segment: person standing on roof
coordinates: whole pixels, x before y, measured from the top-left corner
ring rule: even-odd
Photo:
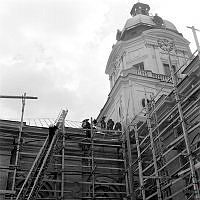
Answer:
[[[82,121],[82,128],[85,129],[86,135],[87,138],[91,138],[91,129],[90,131],[91,127],[91,126],[89,122],[89,119],[86,119]]]
[[[122,126],[120,122],[117,122],[115,125],[114,130],[119,131],[123,130],[122,129]]]
[[[111,119],[109,119],[107,123],[107,130],[113,130],[114,125],[114,121]]]
[[[105,118],[107,117],[103,116],[100,122],[101,128],[102,129],[106,129],[106,125]]]

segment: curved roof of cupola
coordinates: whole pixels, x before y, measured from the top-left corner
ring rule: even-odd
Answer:
[[[141,14],[137,14],[137,15],[133,17],[128,19],[126,22],[125,27],[124,25],[123,31],[126,30],[131,29],[139,25],[145,25],[154,27],[158,28],[158,25],[153,21],[154,17],[152,16],[145,15]],[[167,20],[163,20],[163,25],[161,26],[164,26],[159,28],[164,28],[178,32],[177,31],[177,30],[174,24]]]
[[[167,20],[164,20],[164,25],[167,29],[177,31],[178,33],[178,31],[174,24],[171,22]]]
[[[124,27],[122,31],[118,31],[116,37],[118,41],[121,40],[128,40],[138,36],[141,35],[142,32],[146,30],[154,28],[159,29],[164,29],[175,32],[176,33],[182,35],[181,32],[180,34],[174,24],[167,20],[164,20],[156,14],[154,15],[156,16],[150,16],[149,13],[150,8],[149,5],[141,3],[137,2],[139,3],[134,4],[133,9],[132,7],[131,13],[132,17],[127,20]]]

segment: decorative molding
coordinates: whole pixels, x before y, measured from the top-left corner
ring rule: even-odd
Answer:
[[[168,52],[168,53],[173,51],[175,49],[175,45],[174,41],[170,40],[172,41],[165,39],[158,39],[157,42],[158,42],[158,46],[164,51]]]

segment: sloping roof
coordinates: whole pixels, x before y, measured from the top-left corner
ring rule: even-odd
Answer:
[[[48,127],[53,124],[55,124],[56,119],[50,118],[26,118],[28,119],[24,119],[24,124],[29,126],[40,127]],[[77,121],[67,120],[65,120],[65,127],[77,128],[81,128],[81,122]],[[20,124],[21,123],[17,120],[4,120],[3,119],[4,123],[9,122],[9,124],[12,123],[16,124]]]

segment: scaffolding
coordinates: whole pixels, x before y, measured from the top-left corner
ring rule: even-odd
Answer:
[[[49,132],[49,127],[30,126],[23,122],[5,121],[1,120],[0,128],[1,158],[6,158],[10,162],[3,164],[2,161],[0,166],[1,176],[1,183],[6,186],[0,190],[0,198],[8,200],[13,199],[36,199],[40,200],[49,199],[70,199],[68,200],[88,199],[153,200],[200,200],[200,113],[200,62],[197,55],[188,66],[183,71],[186,75],[181,82],[177,79],[176,72],[173,71],[170,58],[170,48],[168,51],[169,60],[171,75],[170,81],[173,85],[173,89],[169,95],[162,95],[158,98],[147,99],[145,95],[145,105],[143,116],[139,115],[135,116],[133,121],[121,131],[101,129],[93,125],[92,120],[90,129],[84,129],[80,127],[68,127],[61,116],[60,136],[56,144],[58,148],[51,156],[50,154],[51,159],[45,167],[45,173],[41,176],[34,166],[36,165],[40,154],[46,143]],[[25,195],[20,196],[28,182],[30,187]],[[33,179],[39,181],[33,181],[29,183],[29,178],[34,173]],[[86,134],[87,130],[91,133],[91,138]],[[37,192],[33,190],[35,186],[39,186]],[[42,164],[46,158],[42,157]],[[31,194],[37,194],[33,197]]]
[[[86,199],[119,199],[128,198],[131,194],[129,175],[125,168],[125,161],[123,156],[126,156],[126,150],[122,148],[124,141],[124,137],[121,131],[107,130],[103,130],[96,128],[91,124],[91,138],[87,138],[86,130],[81,128],[73,128],[62,126],[62,135],[57,143],[60,145],[60,151],[48,156],[52,157],[48,165],[45,165],[49,149],[45,147],[48,140],[48,128],[34,127],[23,125],[21,146],[18,158],[18,166],[16,167],[12,160],[15,159],[15,142],[11,141],[18,135],[17,124],[8,122],[9,123],[1,121],[1,140],[7,140],[11,149],[13,145],[13,150],[10,156],[10,164],[7,166],[0,166],[0,170],[4,172],[8,178],[6,190],[1,190],[1,194],[3,194],[5,199]],[[15,180],[15,188],[12,187],[13,173],[17,169]],[[37,168],[41,159],[43,167]],[[45,173],[41,170],[45,168]],[[46,157],[39,156],[46,155]]]
[[[200,121],[200,77],[199,66],[200,62],[198,56],[191,62],[188,68],[192,68],[187,72],[187,76],[182,81],[178,83],[176,76],[176,72],[173,71],[170,56],[170,51],[168,51],[170,71],[173,88],[172,92],[167,96],[162,95],[158,101],[150,100],[145,102],[145,119],[141,122],[137,115],[135,118],[132,127],[134,134],[132,135],[135,139],[135,143],[137,147],[137,162],[133,162],[134,169],[133,173],[138,174],[140,182],[140,186],[135,190],[139,192],[137,197],[144,200],[153,199],[167,200],[170,199],[181,199],[200,200],[199,190],[200,192],[200,162],[199,158],[200,154],[200,135],[199,131]]]

